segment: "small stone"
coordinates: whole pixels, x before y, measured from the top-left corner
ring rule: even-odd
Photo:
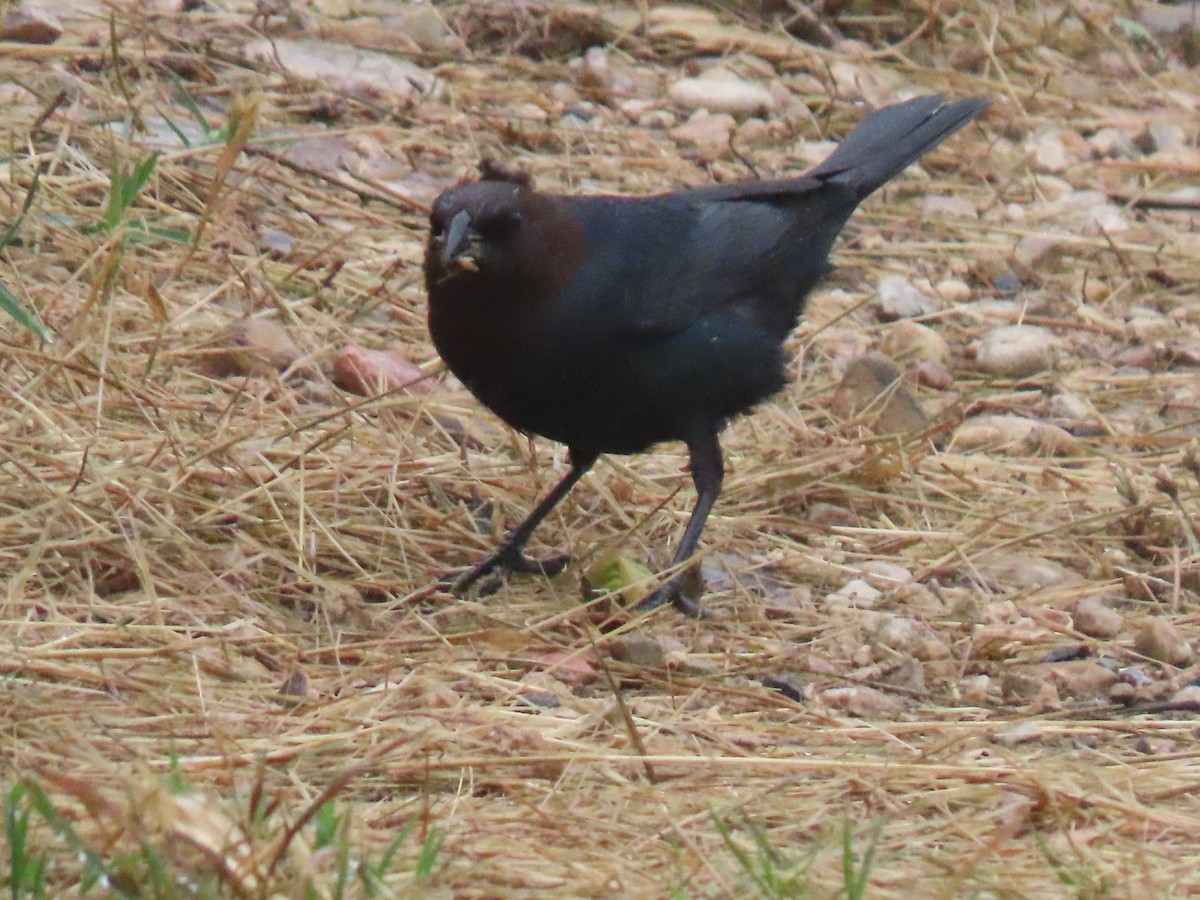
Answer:
[[[821,698],[829,707],[841,709],[852,715],[862,717],[874,717],[895,715],[903,709],[899,701],[876,689],[861,685],[827,689],[820,694]]]
[[[876,316],[882,321],[893,321],[900,319],[917,317],[934,313],[938,308],[936,303],[905,278],[898,275],[887,275],[880,280],[877,290]]]
[[[1023,284],[1021,280],[1015,273],[1010,270],[1005,270],[998,273],[992,282],[993,286],[998,293],[1010,295],[1018,293],[1023,288]]]
[[[1124,627],[1124,621],[1120,614],[1108,607],[1099,596],[1090,596],[1082,599],[1077,603],[1073,615],[1074,628],[1082,634],[1101,639],[1111,639],[1117,636]]]
[[[614,77],[609,65],[607,55],[604,47],[596,46],[587,50],[577,70],[576,77],[577,84],[585,93],[594,98],[607,99],[612,93]]]
[[[1119,680],[1116,673],[1092,660],[1080,660],[1056,664],[1052,667],[1049,678],[1058,691],[1059,695],[1082,700],[1088,700],[1106,697],[1110,689]]]
[[[1176,330],[1174,325],[1166,316],[1150,311],[1138,311],[1126,322],[1126,329],[1133,339],[1142,343],[1148,343],[1170,337]]]
[[[695,112],[685,123],[674,128],[669,132],[669,136],[678,144],[695,149],[695,154],[705,161],[713,161],[731,156],[730,137],[737,123],[731,115],[724,113],[713,114],[703,108]]]
[[[859,567],[859,571],[869,582],[882,589],[902,584],[910,584],[913,580],[912,573],[901,565],[883,560],[868,560]]]
[[[1111,288],[1109,284],[1097,278],[1085,278],[1081,286],[1081,292],[1085,301],[1090,304],[1096,304],[1100,303],[1109,297],[1111,293]]]
[[[770,127],[767,122],[760,118],[750,118],[741,124],[736,133],[735,143],[740,146],[755,146],[768,143],[772,136]]]
[[[1055,350],[1058,344],[1057,340],[1050,332],[1037,326],[1021,325],[1011,325],[991,329],[984,335],[976,352],[976,363],[980,370],[997,376],[1017,378],[1026,377],[1049,369],[1053,364]]]
[[[266,228],[256,231],[256,242],[259,249],[276,259],[284,259],[291,255],[294,245],[291,235],[278,229]]]
[[[1057,456],[1076,456],[1083,452],[1081,441],[1059,426],[1011,414],[978,416],[965,421],[955,430],[951,446],[960,451],[983,450],[1004,450],[1016,453]]]
[[[1077,584],[1081,580],[1074,571],[1050,559],[1032,554],[1016,552],[992,551],[975,560],[975,567],[980,574],[1001,586],[1026,591]]]
[[[1063,171],[1070,165],[1071,161],[1065,142],[1057,131],[1047,131],[1033,136],[1026,144],[1026,153],[1036,171],[1053,173]]]
[[[909,691],[924,693],[927,689],[927,683],[925,677],[925,667],[916,659],[911,656],[903,656],[896,660],[889,660],[887,665],[880,672],[880,679],[883,683]]]
[[[206,358],[207,369],[218,378],[236,375],[263,374],[272,371],[285,371],[301,357],[301,352],[286,328],[274,320],[257,317],[250,317],[233,322],[222,331],[213,342],[214,348]]]
[[[63,26],[60,20],[49,11],[31,3],[20,3],[9,10],[5,18],[0,36],[3,40],[21,43],[45,45],[55,42],[63,33]]]
[[[1044,270],[1056,267],[1067,251],[1067,243],[1056,236],[1047,234],[1032,234],[1024,236],[1018,243],[1013,254],[1016,261],[1027,268]]]
[[[968,198],[964,197],[937,195],[928,195],[922,199],[922,211],[924,216],[929,218],[938,217],[959,217],[973,219],[978,219],[978,210],[974,202]]]
[[[922,661],[927,661],[950,658],[950,649],[937,635],[931,627],[915,619],[899,616],[894,616],[887,619],[875,632],[875,641],[882,646]]]
[[[681,79],[669,88],[667,94],[670,99],[688,109],[706,109],[712,113],[726,113],[736,115],[760,115],[774,109],[776,104],[775,98],[767,87],[756,82],[746,81],[723,69],[711,69],[696,77]]]
[[[677,120],[675,115],[669,111],[660,109],[652,109],[637,116],[637,123],[640,127],[659,130],[668,130],[674,128]]]
[[[1011,702],[1018,701],[1027,702],[1032,700],[1038,696],[1045,682],[1043,675],[1029,667],[1013,667],[1005,670],[1001,678],[1001,691],[1005,700]]]
[[[412,42],[417,49],[434,53],[463,50],[462,42],[450,27],[442,13],[430,4],[410,3],[396,14],[383,17],[380,23],[386,31],[379,32],[379,37],[386,38],[394,37],[393,32]],[[375,49],[385,49],[377,43]]]
[[[614,638],[607,643],[609,655],[614,660],[645,668],[660,668],[664,666],[664,652],[659,642],[648,635],[636,633],[627,633]]]
[[[1157,661],[1180,667],[1187,665],[1193,658],[1193,650],[1169,619],[1161,617],[1151,617],[1144,622],[1135,636],[1134,648],[1139,654]]]
[[[428,373],[396,351],[368,349],[355,344],[346,344],[333,360],[333,382],[345,391],[363,396],[378,396],[395,391],[403,391],[410,394],[426,394],[436,390],[437,382]]]
[[[860,579],[854,579],[826,597],[827,604],[831,606],[864,609],[872,609],[882,595],[881,591],[870,585],[867,581]]]
[[[1109,700],[1115,703],[1123,704],[1127,704],[1131,702],[1135,699],[1136,689],[1133,685],[1126,682],[1117,681],[1109,690]]]
[[[1144,132],[1139,137],[1137,141],[1147,153],[1173,153],[1187,146],[1187,134],[1184,128],[1177,123],[1163,120],[1157,120],[1148,124]]]
[[[953,384],[954,378],[952,374],[946,366],[929,360],[920,360],[907,370],[908,375],[921,385],[939,391],[949,390]]]
[[[1141,154],[1134,141],[1128,134],[1114,127],[1106,127],[1099,130],[1088,139],[1092,147],[1093,155],[1099,158],[1137,159]]]
[[[1154,683],[1155,679],[1145,671],[1144,667],[1140,665],[1123,666],[1117,671],[1122,681],[1126,682],[1135,687],[1142,687]]]
[[[246,59],[285,71],[289,76],[314,82],[333,91],[340,92],[373,103],[409,99],[432,92],[438,81],[431,72],[407,60],[376,51],[366,50],[347,44],[310,38],[301,39],[283,38],[274,35],[247,43],[241,50]]]
[[[958,686],[958,692],[959,700],[963,703],[978,706],[988,702],[991,684],[991,680],[989,676],[981,674],[961,679]]]
[[[880,350],[898,363],[902,364],[917,360],[933,362],[943,366],[947,364],[950,356],[950,349],[946,340],[936,331],[928,326],[906,319],[902,319],[889,326],[881,341]]]
[[[950,278],[940,281],[935,287],[935,292],[946,302],[950,304],[963,303],[969,301],[972,295],[971,289],[967,283],[959,279]]]
[[[1094,412],[1091,404],[1078,394],[1070,393],[1060,393],[1051,397],[1047,405],[1047,413],[1054,418],[1072,420],[1088,420],[1094,418]]]
[[[1200,710],[1200,685],[1192,684],[1188,684],[1181,688],[1172,695],[1170,703],[1191,707],[1196,710]]]
[[[889,357],[877,352],[870,352],[850,361],[830,405],[835,414],[847,419],[865,415],[868,427],[879,434],[900,434],[922,429],[928,420],[922,407],[905,385],[899,370]]]
[[[1070,193],[1048,204],[1042,205],[1042,209],[1048,217],[1067,220],[1072,229],[1087,235],[1122,232],[1129,229],[1130,225],[1121,209],[1109,201],[1106,195],[1098,191],[1090,190],[1078,190]]]
[[[993,734],[990,739],[1001,746],[1012,747],[1020,744],[1029,743],[1041,740],[1045,736],[1044,728],[1036,721],[1026,720]]]

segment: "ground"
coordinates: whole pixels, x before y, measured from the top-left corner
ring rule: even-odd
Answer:
[[[1196,30],[1194,5],[933,0],[705,5],[510,3],[28,3],[0,46],[4,121],[0,509],[6,872],[15,896],[457,896],[1168,897],[1200,891],[1196,686],[1200,350]],[[681,447],[603,461],[537,534],[536,551],[570,550],[577,561],[557,578],[517,576],[491,597],[456,597],[438,586],[444,573],[482,558],[566,467],[563,449],[510,432],[442,372],[426,332],[421,262],[429,202],[488,157],[529,173],[544,190],[638,193],[802,171],[871,109],[922,92],[990,96],[990,111],[864,204],[835,249],[836,274],[815,293],[792,342],[792,385],[727,431],[728,482],[703,539],[706,619],[618,616],[677,541],[694,496]]]

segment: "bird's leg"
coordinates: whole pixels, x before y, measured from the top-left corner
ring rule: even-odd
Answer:
[[[717,433],[705,432],[699,436],[688,439],[692,476],[697,492],[697,501],[671,564],[673,568],[688,559],[694,552],[708,516],[721,490],[724,471],[722,453]],[[680,593],[680,583],[683,573],[677,573],[634,607],[637,612],[650,611],[671,601],[682,613],[698,618],[703,617],[698,601]]]
[[[453,587],[456,592],[462,592],[481,579],[495,572],[500,577],[480,591],[484,594],[493,592],[508,575],[514,572],[542,574],[552,576],[562,571],[569,560],[569,555],[562,554],[542,559],[532,559],[524,554],[524,548],[535,529],[593,465],[597,457],[595,453],[581,454],[571,452],[571,469],[541,501],[490,557],[453,580]]]

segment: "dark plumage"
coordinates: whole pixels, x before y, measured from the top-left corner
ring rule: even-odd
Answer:
[[[530,560],[522,551],[533,529],[603,453],[635,453],[667,439],[686,441],[699,499],[672,563],[690,557],[721,484],[723,467],[718,435],[730,418],[746,411],[786,384],[783,344],[802,312],[805,297],[828,269],[827,258],[835,238],[860,201],[987,108],[984,97],[945,103],[942,96],[927,96],[885,108],[865,118],[824,162],[798,178],[728,184],[640,198],[540,194],[522,179],[494,173],[444,192],[435,202],[424,264],[432,339],[445,362],[481,402],[515,428],[567,444],[573,468],[493,555],[459,579],[462,588],[495,571],[559,571],[566,559]],[[696,602],[682,598],[672,578],[639,606],[650,609],[670,600],[695,614]]]

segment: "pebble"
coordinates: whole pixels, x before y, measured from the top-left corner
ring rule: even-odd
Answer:
[[[4,19],[0,38],[6,41],[42,45],[54,43],[63,34],[63,25],[57,17],[47,10],[30,3],[19,3],[8,11]]]
[[[1070,393],[1060,393],[1053,396],[1048,400],[1047,411],[1050,416],[1054,418],[1072,420],[1091,420],[1094,415],[1091,404],[1078,394]]]
[[[951,446],[961,452],[976,450],[1010,450],[1016,453],[1057,456],[1077,456],[1084,451],[1080,441],[1061,427],[1012,414],[976,416],[965,421],[955,430]]]
[[[1082,599],[1077,603],[1073,615],[1074,628],[1082,634],[1101,639],[1112,639],[1120,633],[1124,626],[1123,617],[1111,608],[1099,596],[1090,596]]]
[[[1024,236],[1018,243],[1014,251],[1014,259],[1020,264],[1028,268],[1051,268],[1057,266],[1064,256],[1068,246],[1065,241],[1055,235],[1039,233]]]
[[[288,369],[300,358],[301,352],[286,328],[274,320],[257,317],[249,317],[232,322],[214,340],[215,349],[206,358],[206,368],[217,377],[263,373]]]
[[[1001,693],[1006,701],[1029,701],[1038,696],[1046,682],[1041,672],[1029,666],[1015,666],[1006,669],[1001,676]]]
[[[827,604],[832,606],[861,609],[872,609],[883,593],[863,579],[854,579],[826,597]]]
[[[992,735],[990,740],[1002,746],[1011,747],[1041,740],[1045,735],[1044,729],[1037,721],[1025,720]]]
[[[891,325],[884,334],[880,344],[880,350],[898,363],[902,364],[914,360],[919,360],[933,362],[943,366],[949,361],[950,349],[947,341],[934,329],[911,320],[903,319]]]
[[[1026,153],[1034,169],[1039,172],[1046,173],[1060,172],[1064,170],[1070,165],[1071,161],[1066,145],[1058,131],[1053,130],[1036,134],[1026,143]]]
[[[705,109],[699,109],[691,115],[686,122],[670,130],[669,135],[676,143],[693,149],[702,161],[710,162],[719,159],[728,158],[731,154],[730,137],[736,125],[735,119],[727,113],[712,113]]]
[[[978,219],[978,209],[973,201],[965,197],[938,195],[925,196],[922,202],[922,211],[925,217],[959,217],[973,219]]]
[[[253,41],[242,48],[245,59],[280,67],[292,76],[326,86],[330,90],[343,93],[374,103],[399,100],[430,93],[438,82],[433,73],[409,61],[376,51],[360,49],[349,45],[308,38],[285,38],[273,37]]]
[[[902,380],[901,373],[890,358],[875,350],[849,361],[830,405],[836,415],[848,419],[865,413],[867,419],[866,424],[875,432],[881,434],[899,434],[917,430],[926,426],[928,418],[920,404]]]
[[[411,394],[427,394],[437,389],[438,380],[428,377],[428,373],[396,351],[369,349],[352,343],[345,346],[332,361],[333,382],[345,391],[364,396],[377,396],[392,391],[404,391]]]
[[[1118,680],[1118,675],[1106,667],[1099,665],[1093,660],[1080,660],[1054,664],[1050,673],[1050,680],[1056,688],[1059,695],[1081,700],[1088,700],[1107,697],[1112,687]]]
[[[674,114],[666,110],[652,109],[637,116],[637,124],[641,127],[660,130],[668,130],[674,128],[677,120]]]
[[[898,616],[894,616],[887,619],[876,631],[874,637],[877,644],[922,661],[945,659],[950,657],[950,649],[938,636],[931,627],[913,618]]]
[[[629,633],[615,637],[608,642],[607,646],[610,657],[616,661],[647,668],[662,668],[665,663],[664,651],[659,642],[650,636],[636,633]]]
[[[859,567],[859,572],[871,583],[883,589],[892,586],[911,583],[913,579],[912,573],[906,568],[898,564],[883,560],[868,560]]]
[[[830,688],[821,693],[821,700],[831,707],[841,709],[852,715],[863,717],[874,717],[899,713],[902,709],[900,702],[876,689],[861,685]]]
[[[1131,684],[1119,681],[1112,686],[1109,691],[1109,697],[1110,701],[1120,704],[1126,704],[1130,703],[1135,699],[1136,691],[1135,687]]]
[[[1136,143],[1142,147],[1146,153],[1171,153],[1184,148],[1187,144],[1187,134],[1184,128],[1177,123],[1161,120],[1157,120],[1148,124],[1145,130],[1136,138]]]
[[[945,365],[929,360],[920,360],[907,370],[907,374],[919,384],[937,391],[948,391],[953,385],[954,377]]]
[[[953,304],[969,301],[972,295],[971,289],[967,283],[961,280],[952,278],[940,281],[935,287],[936,292],[945,302]]]
[[[666,92],[671,100],[688,109],[705,109],[713,113],[726,113],[734,115],[761,115],[774,109],[776,105],[775,97],[768,88],[760,83],[744,80],[726,70],[713,68],[696,77],[683,78],[675,83]]]
[[[898,319],[918,317],[935,313],[938,308],[936,302],[921,291],[903,276],[889,275],[882,278],[878,284],[875,314],[882,321],[894,321]]]
[[[1032,554],[1013,552],[991,552],[976,560],[975,567],[984,577],[1005,587],[1023,590],[1032,590],[1080,583],[1080,578],[1075,572],[1050,559]]]
[[[766,121],[760,118],[749,118],[738,127],[736,134],[736,143],[740,146],[753,146],[768,143],[772,136],[770,127]]]
[[[970,676],[961,679],[958,685],[958,696],[960,701],[965,704],[979,706],[988,702],[991,683],[991,678],[983,674]]]
[[[1033,375],[1046,370],[1052,366],[1058,341],[1050,332],[1037,326],[1021,325],[995,327],[984,335],[976,352],[976,362],[979,369],[993,375],[1018,378]]]
[[[1193,650],[1170,620],[1162,617],[1151,617],[1146,620],[1137,631],[1134,641],[1134,649],[1140,654],[1154,660],[1176,666],[1186,666],[1193,658]]]
[[[1065,224],[1085,235],[1093,235],[1127,231],[1130,226],[1121,209],[1109,201],[1106,195],[1098,191],[1090,190],[1078,190],[1070,193],[1048,204],[1043,204],[1041,210],[1046,216],[1061,221],[1066,220]]]
[[[595,46],[587,50],[578,66],[576,73],[576,81],[580,88],[591,96],[606,99],[612,94],[614,75],[609,65],[606,51],[603,47]]]
[[[1111,158],[1136,159],[1141,155],[1133,139],[1126,133],[1115,127],[1106,127],[1098,130],[1089,140],[1093,151],[1093,155],[1100,158]]]
[[[383,17],[380,23],[381,29],[393,30],[412,41],[419,49],[432,53],[463,52],[465,48],[461,41],[450,27],[442,13],[431,5],[412,3],[406,4],[398,13]],[[378,37],[384,37],[385,32]]]

